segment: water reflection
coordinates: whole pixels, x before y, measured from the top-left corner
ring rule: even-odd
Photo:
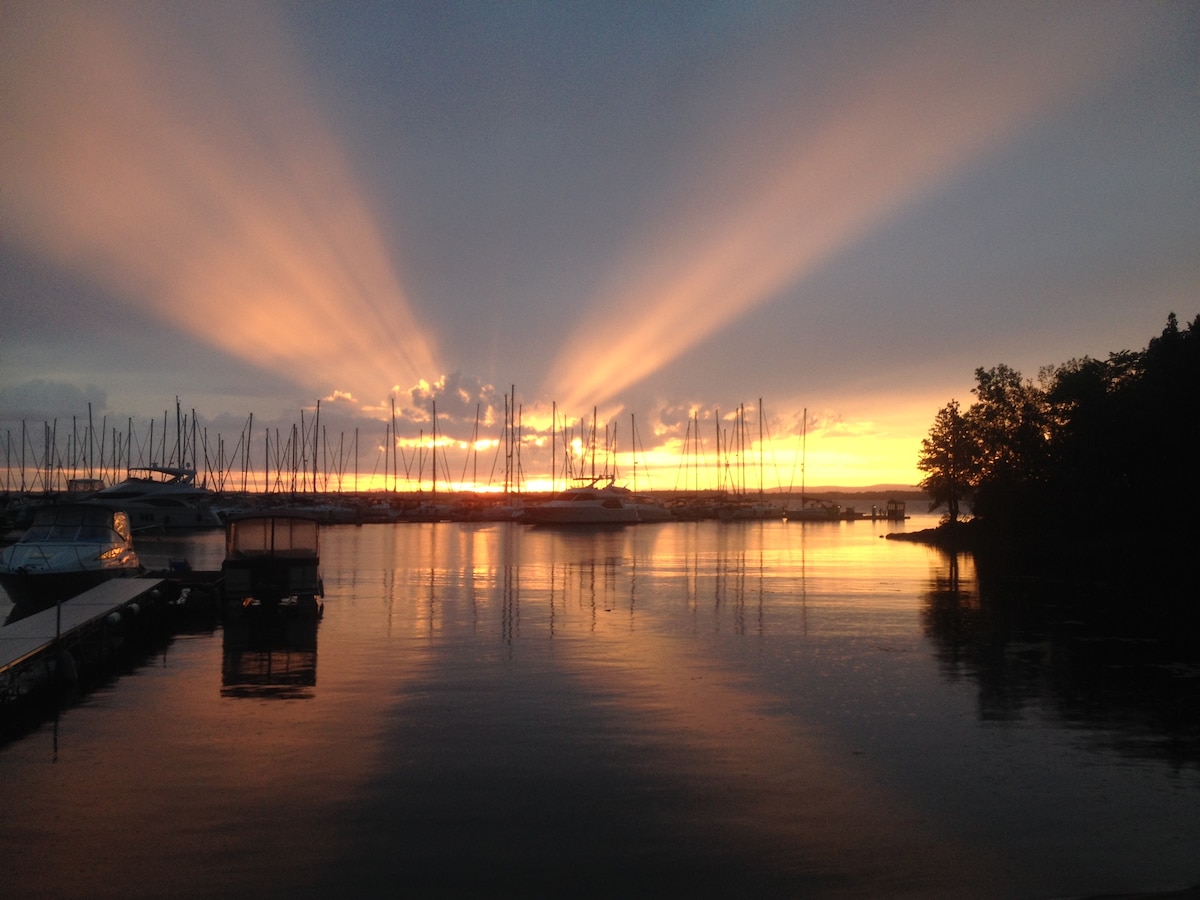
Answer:
[[[978,714],[983,721],[1017,723],[1046,718],[1080,731],[1088,740],[1133,756],[1168,759],[1174,766],[1200,766],[1200,655],[1194,639],[1164,618],[1151,598],[1139,597],[1136,591],[1037,578],[1017,578],[998,573],[980,577],[970,556],[944,555],[940,568],[934,570],[924,599],[923,627],[933,642],[940,672],[951,681],[969,680],[978,686]]]
[[[313,699],[317,680],[317,633],[319,618],[312,616],[281,615],[269,617],[264,621],[256,617],[229,617],[223,627],[222,685],[221,692],[222,697],[265,699]]]
[[[424,569],[385,568],[382,574],[384,600],[392,613],[418,617],[413,629],[434,637],[464,628],[478,632],[481,612],[496,609],[502,640],[511,644],[526,628],[553,638],[580,629],[587,632],[614,628],[633,633],[646,613],[660,616],[666,611],[710,616],[715,630],[763,634],[768,597],[785,582],[788,596],[804,596],[803,571],[797,577],[793,568],[803,558],[802,545],[776,547],[774,552],[788,556],[786,567],[770,571],[767,547],[760,541],[745,541],[754,524],[726,524],[716,531],[692,524],[681,524],[668,531],[660,529],[514,529],[509,527],[465,526],[451,536],[431,526],[426,532],[394,535],[404,546],[395,548],[389,557],[430,559],[439,562]]]
[[[857,680],[900,683],[882,676],[910,665],[915,655],[868,652],[869,658],[847,666],[839,632],[872,634],[881,628],[878,584],[897,578],[880,558],[897,550],[866,531],[849,550],[831,532],[812,551],[826,571],[858,558],[856,572],[814,593],[831,637],[819,652],[807,653],[807,539],[801,530],[753,523],[683,523],[613,532],[555,531],[504,526],[412,526],[388,533],[378,572],[362,564],[353,575],[355,607],[383,604],[351,625],[364,645],[387,640],[377,658],[407,660],[407,672],[389,680],[392,709],[381,718],[379,764],[354,799],[357,815],[374,826],[352,831],[353,857],[337,870],[342,886],[367,891],[398,877],[415,893],[485,895],[496,881],[520,885],[530,894],[578,893],[604,884],[598,895],[621,896],[631,891],[793,896],[832,884],[887,884],[931,894],[945,881],[981,897],[992,862],[931,825],[917,803],[882,781],[869,758],[851,752],[811,715],[830,692],[854,693]],[[781,712],[781,697],[805,691],[806,709]],[[770,651],[783,669],[779,678],[755,674]],[[326,626],[339,620],[339,585],[330,587]],[[463,868],[463,858],[489,860],[485,868]],[[881,621],[897,618],[885,596]],[[852,605],[837,595],[847,584],[855,594]],[[910,591],[902,615],[912,621]],[[385,639],[370,622],[386,621]],[[334,556],[336,535],[325,546]]]
[[[1198,775],[1088,747],[1094,733],[1116,742],[1107,704],[1128,670],[1097,676],[1075,658],[1095,650],[1077,614],[1040,619],[1035,598],[1002,600],[967,557],[953,561],[921,546],[881,540],[870,523],[806,528],[780,523],[680,523],[599,534],[554,534],[515,525],[419,524],[323,529],[327,608],[320,625],[320,690],[316,690],[317,633],[257,635],[216,628],[183,634],[136,678],[119,679],[65,716],[63,749],[48,767],[49,734],[0,746],[6,820],[19,847],[4,873],[9,894],[84,895],[73,872],[109,887],[109,895],[238,896],[387,896],[593,895],[1014,897],[1077,896],[1194,884]],[[152,859],[128,834],[154,833]],[[304,703],[248,702],[241,697],[304,697]]]

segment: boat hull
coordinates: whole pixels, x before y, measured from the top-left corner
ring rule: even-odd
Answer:
[[[785,512],[785,518],[789,521],[806,521],[823,522],[836,521],[836,515],[825,508],[815,507],[806,507],[799,509],[790,509]]]
[[[597,509],[573,509],[549,508],[526,509],[520,518],[523,523],[536,525],[571,526],[616,526],[639,523],[640,519],[636,509],[624,508],[615,510]]]
[[[207,506],[181,501],[140,502],[126,500],[122,505],[128,515],[132,527],[137,534],[179,532],[219,529],[223,527],[223,522],[217,513]]]
[[[531,516],[528,511],[521,518],[522,522],[539,526],[555,526],[561,528],[579,527],[584,528],[592,528],[609,526],[618,527],[636,523],[642,521],[637,516],[637,510],[631,510],[626,514],[615,516],[561,515],[557,515],[552,512],[536,512]]]
[[[540,505],[527,507],[519,519],[524,523],[537,525],[574,526],[618,526],[638,523],[640,518],[629,491],[610,484],[601,488],[591,484],[569,489]]]

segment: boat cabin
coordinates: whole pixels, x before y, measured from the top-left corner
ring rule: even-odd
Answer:
[[[323,586],[319,570],[319,529],[316,519],[290,514],[252,514],[231,519],[226,526],[226,554],[222,565],[223,593],[227,600],[240,602],[242,606],[314,605],[315,597],[323,595]]]
[[[19,539],[19,544],[92,544],[132,546],[132,537],[128,518],[125,512],[98,505],[75,504],[43,506],[35,511],[33,523]]]

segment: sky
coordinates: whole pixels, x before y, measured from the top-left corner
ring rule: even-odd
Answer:
[[[970,403],[975,369],[1004,363],[1033,378],[1043,366],[1145,346],[1175,311],[1185,323],[1200,313],[1200,4],[1193,2],[510,2],[2,3],[0,25],[0,463],[44,455],[49,429],[60,465],[126,450],[136,466],[172,452],[157,444],[182,414],[199,438],[188,454],[222,470],[236,444],[267,460],[294,429],[327,471],[414,471],[435,433],[445,446],[440,467],[455,480],[494,478],[508,403],[520,425],[522,475],[531,480],[567,468],[564,439],[595,434],[622,482],[670,490],[692,456],[725,468],[758,457],[750,483],[856,486],[917,483],[920,440],[949,399]],[[358,463],[346,463],[357,432]]]

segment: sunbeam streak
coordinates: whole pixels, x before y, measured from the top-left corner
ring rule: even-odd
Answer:
[[[564,345],[549,375],[546,391],[571,409],[610,399],[788,288],[797,288],[811,272],[913,200],[944,183],[981,156],[1003,146],[1079,90],[1128,60],[1117,48],[1131,35],[1150,36],[1135,7],[1113,17],[1087,17],[1078,7],[1004,6],[945,7],[946,19],[884,53],[853,55],[862,68],[848,73],[836,95],[823,103],[804,100],[804,86],[793,72],[772,87],[777,100],[737,136],[694,148],[701,162],[686,173],[679,201],[663,212],[615,266],[612,287],[590,300],[591,314]]]
[[[262,7],[253,5],[29,4],[5,14],[22,41],[4,40],[0,159],[3,230],[44,256],[102,285],[114,296],[243,359],[292,374],[298,382],[323,391],[335,386],[372,396],[438,373],[433,340],[417,323],[370,208],[333,133],[312,107],[285,36]]]

